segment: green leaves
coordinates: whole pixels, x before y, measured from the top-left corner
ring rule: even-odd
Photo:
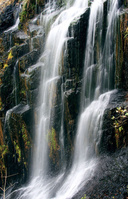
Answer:
[[[115,113],[111,118],[113,122],[113,126],[115,130],[115,135],[116,147],[118,148],[122,145],[121,143],[122,141],[120,140],[124,140],[123,143],[124,147],[126,144],[124,137],[125,137],[126,126],[128,122],[128,112],[127,108],[119,107],[117,107],[115,111]]]
[[[115,116],[114,116],[110,119],[114,120],[115,118]]]
[[[122,125],[120,128],[119,126],[119,131],[120,133],[123,129]]]

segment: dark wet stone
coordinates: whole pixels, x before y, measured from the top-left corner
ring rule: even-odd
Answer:
[[[32,136],[33,126],[31,125],[33,122],[33,115],[32,111],[28,105],[24,105],[20,104],[12,109],[11,108],[7,114],[5,124],[5,130],[4,134],[5,138],[5,142],[8,146],[9,153],[5,157],[5,164],[8,171],[8,175],[15,174],[19,175],[15,177],[12,181],[15,182],[17,178],[18,180],[20,177],[19,183],[25,181],[28,174],[28,166],[30,163],[31,152],[32,142]]]
[[[19,59],[19,68],[21,72],[23,72],[32,65],[36,63],[39,57],[39,51],[38,50],[34,50],[29,53],[23,56]]]
[[[14,20],[13,9],[13,5],[10,5],[8,6],[4,9],[2,13],[0,13],[0,33],[1,33],[8,28],[14,24]]]
[[[41,63],[34,65],[28,68],[25,73],[27,74],[27,78],[26,76],[27,80],[27,85],[29,90],[33,90],[37,88],[39,86],[41,77]]]
[[[93,176],[87,183],[80,192],[76,194],[77,195],[71,199],[78,199],[84,197],[84,195],[90,199],[99,199],[101,198],[106,199],[104,198],[110,199],[114,197],[116,199],[124,199],[127,193],[127,197],[128,195],[127,188],[128,180],[128,174],[127,176],[128,168],[128,151],[127,147],[126,149],[122,149],[122,150],[117,152],[111,156],[103,156],[99,157],[97,165],[94,173]]]

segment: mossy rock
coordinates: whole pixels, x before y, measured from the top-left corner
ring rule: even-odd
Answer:
[[[32,112],[28,105],[19,105],[9,110],[6,115],[5,127],[5,131],[4,136],[5,134],[5,142],[8,147],[9,153],[11,155],[7,155],[6,158],[5,165],[7,169],[10,174],[14,173],[18,173],[20,176],[21,180],[25,180],[27,176],[28,174],[28,169],[30,162],[31,153],[32,145],[32,135],[33,127],[30,125],[33,123],[33,119]]]
[[[12,92],[13,90],[13,80],[12,71],[13,71],[11,67],[12,66],[7,66],[3,71],[3,75],[2,72],[0,76],[1,81],[0,90],[0,94],[3,106],[4,109],[7,110],[10,108],[12,108],[14,105],[14,101]]]

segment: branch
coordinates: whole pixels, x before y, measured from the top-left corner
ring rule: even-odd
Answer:
[[[1,186],[0,188],[3,192],[4,190]]]
[[[15,173],[17,174],[8,175],[10,176],[4,176],[0,178],[3,178],[8,177],[6,178],[12,177],[19,174],[20,173]]]
[[[6,191],[10,188],[15,185],[15,183],[11,185],[7,188],[4,190]]]

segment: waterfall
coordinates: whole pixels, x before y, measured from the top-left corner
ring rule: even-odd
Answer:
[[[98,153],[98,144],[99,146],[102,130],[102,123],[104,111],[107,106],[109,102],[110,96],[114,91],[107,92],[103,94],[101,88],[102,84],[101,80],[103,69],[104,71],[104,66],[101,61],[103,56],[102,51],[101,45],[102,39],[102,31],[101,26],[102,28],[103,10],[103,0],[95,0],[91,6],[91,10],[90,14],[88,32],[87,41],[85,54],[85,58],[83,78],[83,83],[81,99],[81,112],[78,124],[78,128],[76,138],[74,156],[72,167],[67,177],[60,188],[57,192],[55,198],[60,199],[64,199],[71,198],[92,178],[95,168],[97,164],[96,153]],[[99,31],[99,36],[98,41],[100,45],[98,62],[96,63],[94,55],[95,51],[96,33],[96,27]],[[112,7],[114,0],[110,7],[113,11]]]
[[[66,40],[67,40],[66,36],[68,31],[68,28],[70,24],[73,20],[75,18],[84,12],[87,5],[86,0],[83,5],[82,1],[75,1],[73,6],[61,12],[60,14],[52,25],[49,33],[47,39],[46,44],[43,55],[41,56],[40,61],[43,61],[42,72],[42,76],[43,76],[41,84],[41,92],[40,90],[41,96],[41,104],[39,116],[39,122],[37,132],[37,138],[36,142],[37,148],[34,159],[34,163],[33,175],[35,176],[40,175],[40,172],[43,172],[44,177],[45,176],[47,172],[48,166],[48,145],[46,141],[47,137],[49,133],[53,133],[51,129],[51,110],[52,108],[55,104],[56,97],[55,96],[57,91],[56,90],[56,86],[58,81],[61,81],[61,73],[60,71],[61,59],[63,51],[63,47]],[[63,131],[61,127],[59,131]],[[61,132],[58,133],[61,135]],[[83,10],[83,6],[85,6],[84,8]]]
[[[102,0],[98,0],[93,3],[92,3],[90,16],[89,20],[89,24],[86,48],[85,55],[84,71],[83,76],[84,81],[83,84],[82,90],[81,105],[83,108],[89,104],[95,97],[95,91],[98,86],[99,86],[99,82],[97,83],[98,76],[100,72],[100,70],[98,70],[98,62],[96,65],[95,57],[94,57],[96,41],[96,29],[98,29],[99,38],[97,39],[99,44],[99,54],[101,54],[101,48],[102,32],[102,28],[103,10],[103,2]]]
[[[114,0],[109,3],[111,4],[108,4],[108,17],[107,15],[108,22],[108,26],[106,36],[104,49],[102,59],[102,63],[105,67],[104,68],[103,74],[102,72],[103,77],[102,82],[103,80],[103,90],[108,90],[113,89],[115,75],[114,70],[115,70],[114,65],[115,67],[114,59],[115,61],[115,35],[116,21],[118,13],[118,9],[117,11],[118,5],[118,0]]]
[[[46,15],[42,17],[46,20],[42,22],[48,33],[44,51],[39,60],[42,66],[42,79],[40,87],[40,94],[38,115],[39,120],[37,124],[37,129],[35,133],[35,148],[32,171],[32,177],[29,185],[20,189],[15,193],[17,199],[48,199],[52,198],[59,199],[71,199],[93,175],[97,162],[96,154],[98,153],[98,144],[99,144],[102,132],[102,120],[105,108],[106,108],[109,102],[110,96],[113,91],[109,91],[114,88],[114,81],[111,82],[111,78],[115,70],[110,67],[114,61],[113,55],[110,50],[112,46],[112,51],[114,54],[114,48],[111,42],[114,36],[113,27],[115,26],[117,13],[117,0],[112,0],[108,6],[108,19],[107,30],[104,44],[102,47],[102,40],[103,34],[102,30],[103,20],[103,0],[94,0],[91,5],[90,12],[88,32],[85,53],[85,58],[83,76],[83,81],[81,99],[81,109],[79,118],[75,143],[74,155],[72,165],[69,171],[66,171],[65,166],[65,162],[61,162],[61,167],[57,175],[53,176],[49,172],[49,153],[48,142],[50,141],[49,134],[55,137],[55,129],[52,128],[53,116],[55,112],[52,106],[56,105],[57,95],[57,86],[59,82],[62,83],[61,68],[62,57],[64,50],[64,45],[68,38],[67,37],[68,29],[72,21],[85,12],[88,5],[88,0],[75,0],[72,6],[68,1],[66,8],[61,11],[60,13],[55,10],[55,6],[49,3],[50,7],[46,9]],[[60,127],[57,132],[60,136],[57,141],[59,142],[60,148],[60,160],[64,159],[64,154],[62,150],[64,150],[63,139],[63,110],[64,106],[63,101],[63,90],[60,86],[60,97],[61,103],[59,104],[61,110],[60,119]],[[99,46],[98,52],[96,52],[96,42],[98,42]],[[50,23],[50,29],[48,27]]]
[[[55,10],[55,5],[50,2],[48,3],[49,7],[46,6],[46,14],[43,18],[42,24],[46,29],[46,34],[49,29],[48,26],[51,25],[50,30],[47,36],[47,38],[44,51],[42,55],[39,60],[42,66],[42,79],[40,87],[39,108],[38,113],[39,121],[37,125],[37,130],[35,134],[35,146],[36,144],[33,161],[32,175],[32,179],[29,185],[25,188],[21,188],[18,194],[17,198],[29,198],[33,199],[52,198],[55,194],[56,190],[60,183],[63,178],[65,169],[64,166],[61,165],[62,168],[60,173],[55,177],[49,175],[49,155],[48,142],[51,141],[49,137],[55,134],[55,130],[53,129],[51,124],[53,119],[51,115],[54,115],[53,105],[56,105],[57,87],[58,81],[62,82],[61,73],[61,59],[63,52],[64,44],[68,38],[67,37],[68,30],[70,23],[84,12],[88,5],[88,1],[79,0],[75,0],[72,6],[68,1],[66,7],[60,14]],[[63,122],[62,123],[63,117],[63,89],[60,88],[60,92],[61,94],[60,98],[61,102],[60,104],[61,108],[60,123],[61,126],[58,133],[60,135],[58,141],[61,149],[60,156],[63,155]],[[65,159],[62,157],[60,157],[60,160]],[[55,21],[52,19],[56,17]]]

